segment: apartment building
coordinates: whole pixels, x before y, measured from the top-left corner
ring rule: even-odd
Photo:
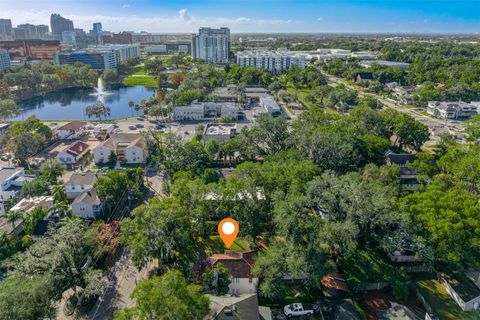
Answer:
[[[9,55],[8,51],[0,49],[0,71],[10,69],[11,67],[10,55]]]
[[[136,164],[143,163],[146,158],[146,153],[144,141],[144,137],[140,134],[120,133],[110,135],[110,138],[106,140],[93,149],[94,162],[99,164],[108,162],[110,154],[113,152],[117,157],[118,161],[129,164]]]
[[[300,55],[284,50],[280,50],[276,51],[242,51],[237,53],[237,63],[241,66],[250,66],[267,69],[270,72],[274,73],[278,73],[288,69],[293,66],[296,65],[303,69],[305,66],[305,62],[306,60],[304,55]]]
[[[205,28],[201,27],[197,35],[192,35],[192,57],[195,59],[199,59],[211,64],[227,64],[230,50],[230,29],[223,27],[218,29],[210,28]]]

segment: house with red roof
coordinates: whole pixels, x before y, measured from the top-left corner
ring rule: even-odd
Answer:
[[[61,162],[67,164],[75,164],[90,150],[90,146],[86,143],[81,141],[78,141],[74,143],[66,146],[62,149],[57,152],[56,159],[57,159]]]
[[[79,121],[73,121],[75,122],[70,122],[64,125],[57,128],[56,130],[56,134],[57,138],[64,140],[73,140],[81,138],[82,136],[86,134],[87,130],[87,122]]]
[[[235,251],[225,250],[224,254],[213,254],[207,258],[207,265],[213,269],[217,264],[221,264],[228,270],[230,277],[229,294],[233,294],[238,295],[242,294],[257,293],[258,278],[252,274],[252,269],[254,265],[254,260],[256,255],[255,251]]]

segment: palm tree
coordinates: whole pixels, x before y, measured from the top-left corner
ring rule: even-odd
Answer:
[[[12,224],[12,228],[15,229],[15,222],[19,219],[23,217],[23,213],[20,211],[9,211],[7,214],[7,221],[11,223]]]
[[[129,108],[130,107],[132,113],[132,117],[134,115],[133,110],[134,106],[135,108],[135,103],[133,101],[129,101],[128,104]]]
[[[88,106],[85,110],[86,115],[90,118],[93,116],[98,118],[100,121],[102,116],[110,116],[111,112],[110,108],[105,106],[103,102],[96,100],[98,101],[94,104],[96,105]]]
[[[66,201],[67,199],[64,187],[61,185],[56,185],[52,186],[52,194],[54,198],[55,202],[59,202]]]
[[[53,213],[57,213],[61,216],[63,216],[68,215],[68,214],[70,211],[70,206],[66,200],[64,201],[56,202],[49,210],[49,212]]]

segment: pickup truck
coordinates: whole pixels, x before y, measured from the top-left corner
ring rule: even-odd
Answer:
[[[284,312],[287,317],[299,316],[303,316],[305,315],[309,316],[314,314],[314,306],[311,304],[293,303],[295,304],[290,304],[285,306],[284,308]]]

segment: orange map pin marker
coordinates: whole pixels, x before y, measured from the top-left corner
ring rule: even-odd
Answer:
[[[218,231],[220,236],[224,243],[227,248],[227,249],[231,247],[237,236],[239,231],[239,227],[238,222],[233,219],[229,218],[224,218],[218,225]]]

